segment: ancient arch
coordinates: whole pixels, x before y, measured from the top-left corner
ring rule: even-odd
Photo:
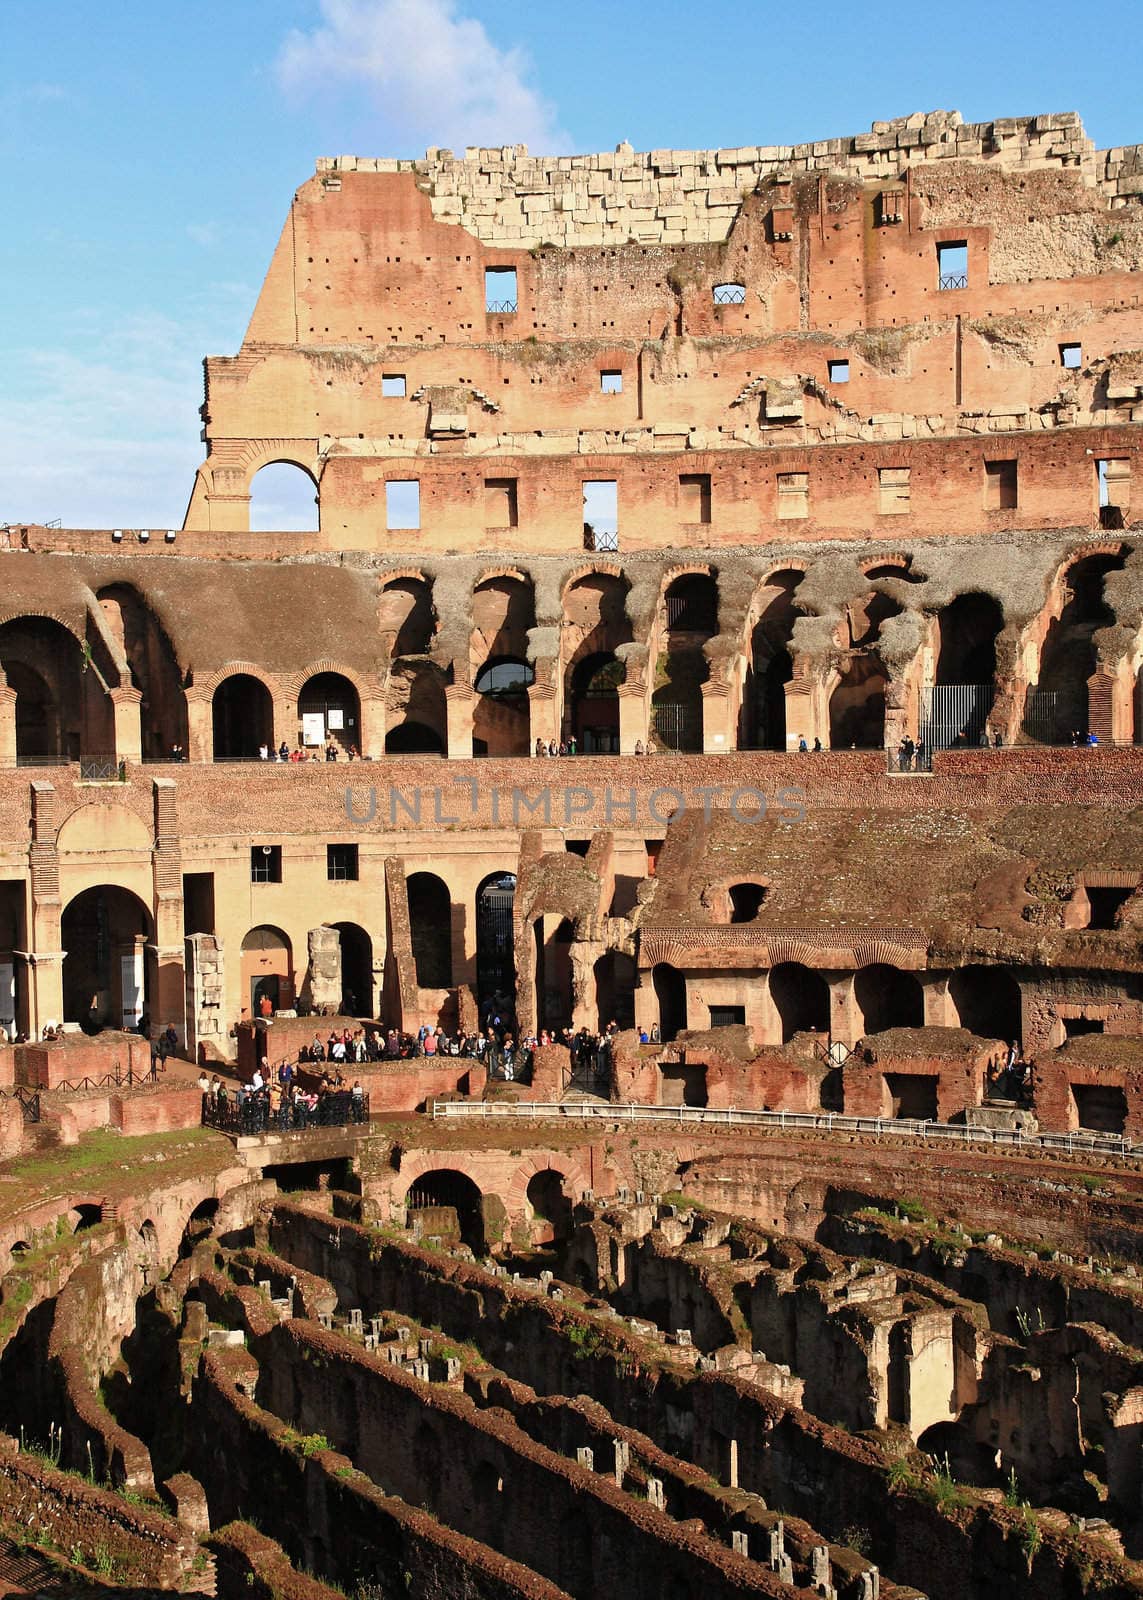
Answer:
[[[389,697],[391,722],[385,737],[385,753],[390,754],[445,754],[447,750],[447,715],[444,680],[441,671],[432,662],[411,660],[395,666],[391,675]]]
[[[1092,551],[1071,562],[1062,576],[1063,605],[1048,624],[1039,656],[1038,681],[1028,687],[1022,730],[1027,739],[1047,744],[1062,744],[1085,738],[1090,729],[1088,684],[1097,667],[1096,632],[1114,625],[1117,616],[1104,597],[1104,585],[1107,574],[1124,568],[1126,552],[1121,548]]]
[[[324,669],[305,680],[298,694],[297,742],[318,745],[331,741],[346,754],[352,748],[361,749],[361,716],[360,697],[356,686],[345,674]]]
[[[250,528],[252,532],[318,532],[320,525],[320,488],[311,471],[299,463],[276,458],[259,466],[250,480]]]
[[[651,699],[651,731],[658,748],[701,752],[703,741],[703,708],[702,685],[709,680],[710,668],[703,647],[718,631],[718,584],[710,572],[694,571],[679,575],[669,582],[664,593],[664,627],[661,635]]]
[[[793,675],[791,643],[794,626],[800,611],[796,602],[796,591],[806,574],[792,567],[771,575],[751,609],[744,660],[744,680],[739,719],[738,748],[785,750],[787,745],[785,686]]]
[[[149,1010],[155,987],[154,923],[149,908],[130,890],[106,883],[86,889],[69,901],[61,917],[61,937],[65,955],[63,965],[63,1021],[79,1024],[93,1034],[107,1028],[134,1027]]]
[[[915,974],[903,971],[887,963],[876,963],[859,969],[854,978],[854,998],[863,1019],[862,1032],[867,1035],[882,1032],[892,1028],[916,1028],[924,1025],[924,1003],[922,986]]]
[[[423,656],[429,654],[437,629],[438,621],[433,601],[432,584],[423,575],[411,573],[393,577],[384,584],[379,607],[379,628],[382,636],[389,638],[389,654],[393,660],[407,656]]]
[[[213,757],[215,761],[234,759],[255,759],[263,746],[272,751],[274,743],[273,700],[269,688],[261,679],[245,672],[236,672],[221,680],[215,688],[212,699]]]
[[[272,1010],[289,1009],[294,1002],[295,982],[291,940],[281,929],[268,925],[260,925],[251,929],[241,941],[241,1002],[242,1014],[254,1019],[261,1015],[263,997],[269,1001]]]
[[[977,745],[986,731],[996,693],[997,641],[1004,624],[1002,607],[992,596],[975,590],[958,596],[940,611],[937,621],[937,653],[934,685],[927,693],[920,721],[920,739],[929,751],[957,744]]]
[[[517,877],[512,872],[491,873],[478,885],[475,897],[477,988],[480,1002],[499,996],[512,1011],[516,989],[516,975],[513,913]]]
[[[596,960],[593,971],[595,986],[596,1026],[602,1032],[613,1019],[623,1029],[632,1028],[635,1022],[634,999],[637,971],[634,958],[619,950],[609,950]]]
[[[0,667],[16,697],[15,717],[17,762],[27,765],[47,764],[78,759],[82,749],[90,748],[89,725],[94,684],[85,683],[83,648],[72,631],[48,616],[21,616],[0,624]]]
[[[575,734],[581,749],[617,751],[619,730],[617,691],[627,674],[615,652],[632,639],[632,627],[625,608],[629,584],[619,571],[596,567],[573,578],[564,589],[561,649],[563,696],[563,726],[568,735]]]
[[[411,1222],[418,1212],[454,1211],[461,1240],[477,1255],[484,1255],[485,1241],[481,1191],[471,1177],[456,1169],[437,1168],[423,1173],[412,1181],[406,1193],[405,1202]]]
[[[660,1039],[664,1044],[673,1041],[679,1032],[687,1028],[687,988],[685,974],[669,963],[660,961],[652,970],[652,981],[658,1006]]]
[[[534,669],[522,657],[492,656],[487,659],[474,678],[475,703],[473,713],[473,754],[480,756],[522,756],[530,754],[530,716],[528,690],[535,677]]]
[[[771,969],[769,976],[769,993],[781,1024],[782,1042],[786,1043],[799,1032],[818,1032],[828,1037],[830,1030],[830,993],[828,984],[822,974],[798,962],[784,962]]]
[[[339,933],[340,945],[342,991],[340,1006],[343,1015],[367,1018],[374,1016],[373,992],[373,941],[368,932],[357,923],[341,921],[330,924]]]
[[[830,749],[877,749],[884,748],[886,696],[889,675],[877,651],[850,656],[829,699]]]
[[[147,600],[130,584],[118,583],[98,589],[97,598],[108,630],[127,660],[131,685],[141,692],[140,713],[143,758],[157,760],[168,758],[176,745],[185,751],[187,744],[187,711],[181,671],[167,631]]]
[[[982,1037],[1021,1041],[1023,1033],[1022,1000],[1020,987],[1013,975],[1003,967],[968,965],[953,972],[949,981],[949,993],[961,1026]]]

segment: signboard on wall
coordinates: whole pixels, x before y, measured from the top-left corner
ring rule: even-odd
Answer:
[[[143,987],[143,966],[144,954],[141,947],[121,957],[122,1026],[133,1027],[137,1025],[142,1015]]]
[[[344,711],[340,708],[331,708],[327,711],[327,723],[329,730],[342,730],[344,727]]]
[[[11,961],[0,962],[0,1023],[12,1037],[15,1033],[15,1001],[16,997],[15,966]]]
[[[303,713],[303,741],[306,746],[322,746],[325,741],[325,719],[323,713],[319,712]]]

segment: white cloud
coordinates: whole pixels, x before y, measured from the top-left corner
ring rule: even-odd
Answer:
[[[481,21],[458,14],[457,0],[319,0],[323,22],[311,31],[291,30],[275,63],[279,81],[288,92],[297,96],[320,95],[346,85],[357,85],[367,96],[385,138],[400,137],[403,149],[361,153],[417,153],[430,144],[462,149],[467,144],[494,145],[523,142],[538,154],[566,145],[552,107],[528,81],[530,64],[520,49],[501,50],[490,40]]]

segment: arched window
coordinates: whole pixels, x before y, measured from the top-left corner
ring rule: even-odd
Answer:
[[[236,673],[223,680],[215,690],[212,703],[213,760],[242,759],[256,759],[263,745],[269,751],[273,745],[273,701],[269,690],[261,680],[248,674]]]
[[[783,1043],[788,1042],[796,1033],[815,1032],[828,1036],[830,1029],[830,997],[829,986],[822,974],[799,962],[780,963],[771,970],[769,981],[770,996],[780,1019]]]
[[[323,672],[308,679],[300,691],[298,703],[299,739],[309,746],[322,746],[329,740],[347,752],[354,746],[360,751],[361,740],[359,695],[352,682],[343,675],[335,672]]]
[[[276,462],[262,467],[252,478],[250,493],[250,529],[256,532],[316,532],[319,528],[319,497],[316,482],[306,470],[292,463]]]
[[[868,1035],[886,1031],[893,1028],[918,1028],[924,1025],[924,1004],[922,987],[915,974],[903,971],[889,964],[879,963],[862,968],[856,973],[854,983],[854,998],[863,1018],[863,1032]]]
[[[263,1001],[267,1001],[271,1012],[292,1007],[294,996],[294,982],[291,941],[281,929],[262,924],[250,930],[242,942],[242,991],[249,1018],[254,1019],[262,1015],[265,1009]]]
[[[721,283],[713,286],[712,295],[713,303],[716,307],[728,305],[741,305],[745,303],[746,297],[746,290],[745,285],[738,283]]]
[[[86,1032],[96,1033],[105,1028],[134,1028],[149,1009],[149,1000],[154,988],[153,922],[149,910],[133,892],[116,885],[98,885],[79,893],[64,910],[60,930],[66,954],[63,965],[64,1020],[80,1024]]]
[[[514,944],[514,902],[516,879],[513,873],[501,873],[486,877],[477,889],[476,908],[477,982],[479,996],[482,1002],[497,997],[509,1008],[514,1006],[516,979]]]
[[[1088,682],[1096,670],[1097,658],[1094,636],[1099,629],[1113,626],[1117,616],[1104,597],[1104,583],[1109,572],[1124,568],[1124,553],[1101,553],[1082,558],[1069,567],[1064,580],[1066,601],[1059,617],[1050,623],[1042,648],[1038,683],[1028,689],[1023,730],[1030,739],[1049,744],[1064,744],[1089,733]]]

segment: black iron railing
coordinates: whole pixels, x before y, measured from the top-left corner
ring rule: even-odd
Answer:
[[[281,1104],[276,1110],[271,1107],[268,1095],[263,1092],[245,1094],[241,1099],[229,1093],[223,1098],[204,1097],[202,1124],[227,1133],[254,1136],[264,1133],[300,1132],[321,1128],[354,1126],[368,1123],[370,1112],[369,1094],[338,1090],[312,1096],[300,1095]]]
[[[98,1077],[86,1076],[77,1080],[69,1080],[53,1085],[53,1092],[77,1092],[115,1087],[136,1087],[157,1082],[158,1068],[154,1062],[147,1073],[139,1073],[130,1068],[124,1070],[117,1066],[113,1071]]]
[[[17,1087],[9,1091],[0,1091],[0,1099],[15,1099],[21,1106],[24,1121],[28,1123],[38,1123],[41,1118],[40,1091],[21,1087]]]
[[[114,782],[127,782],[127,761],[113,753],[81,755],[79,762],[79,781]]]
[[[938,286],[940,290],[948,290],[965,289],[968,285],[967,274],[954,274],[940,274]]]
[[[519,304],[514,300],[488,301],[486,308],[486,314],[516,314]]]

